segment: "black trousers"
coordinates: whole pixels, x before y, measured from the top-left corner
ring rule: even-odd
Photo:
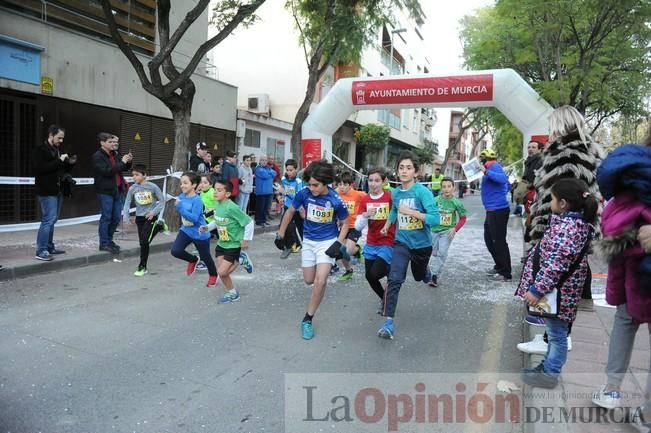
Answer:
[[[156,218],[149,220],[143,216],[137,216],[135,221],[137,226],[140,248],[140,262],[139,267],[147,267],[149,252],[149,244],[160,230]]]
[[[484,238],[486,246],[494,260],[496,272],[505,277],[512,278],[510,251],[506,240],[507,232],[507,226],[510,212],[510,208],[491,211],[487,211],[484,226]]]
[[[382,258],[378,257],[373,260],[365,260],[365,276],[372,289],[380,299],[384,299],[385,290],[380,282],[380,279],[388,275],[390,267]]]

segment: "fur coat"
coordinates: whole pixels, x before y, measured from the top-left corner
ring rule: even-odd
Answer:
[[[536,192],[536,196],[531,208],[531,218],[527,228],[526,239],[534,243],[539,241],[548,227],[551,213],[551,187],[558,180],[564,178],[577,178],[586,182],[590,192],[600,203],[598,215],[602,209],[601,203],[602,199],[596,179],[596,172],[604,156],[603,151],[599,145],[593,141],[591,137],[586,134],[586,143],[581,140],[577,131],[558,139],[549,145],[543,153],[543,162],[541,167],[537,170],[534,185]],[[600,233],[598,221],[595,225],[596,234],[597,238]]]

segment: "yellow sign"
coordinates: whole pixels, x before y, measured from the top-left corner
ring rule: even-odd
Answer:
[[[219,145],[216,143],[213,145],[213,150],[218,150]]]
[[[52,95],[53,93],[53,79],[49,77],[43,76],[41,78],[41,93],[48,95]]]
[[[141,139],[141,137],[139,133],[136,133],[134,139],[136,141],[140,141]]]
[[[168,138],[169,137],[165,137],[163,141],[164,144],[169,144],[170,142]]]

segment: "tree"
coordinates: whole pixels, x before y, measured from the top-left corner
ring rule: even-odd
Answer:
[[[651,19],[651,0],[587,0],[542,2],[535,0],[500,0],[495,6],[481,9],[476,15],[463,17],[461,34],[466,66],[472,69],[511,68],[518,72],[537,92],[553,106],[572,105],[585,114],[594,131],[606,120],[617,114],[636,117],[646,117],[645,101],[649,93],[651,78],[651,60],[648,55],[648,47],[651,40],[651,28],[647,25]]]
[[[252,0],[247,2],[239,0],[222,0],[215,5],[212,23],[220,30],[215,36],[200,45],[185,68],[179,68],[173,63],[172,55],[177,45],[188,29],[205,10],[211,0],[197,0],[195,5],[185,16],[177,28],[170,34],[170,24],[169,20],[171,5],[170,0],[157,0],[157,27],[159,40],[156,53],[147,64],[147,69],[122,37],[115,20],[110,0],[101,0],[104,15],[112,37],[133,67],[144,90],[161,101],[171,112],[175,128],[175,146],[172,164],[175,168],[186,167],[186,156],[189,149],[189,142],[191,111],[196,89],[191,77],[206,54],[223,40],[241,23],[245,25],[252,23],[255,18],[254,12],[266,0]]]
[[[423,140],[423,147],[418,147],[414,149],[414,153],[418,158],[421,164],[430,164],[435,161],[435,157],[438,153],[438,144],[432,141],[428,140]]]
[[[378,30],[384,24],[392,22],[391,10],[396,7],[403,8],[418,22],[422,23],[424,15],[419,0],[287,0],[286,5],[293,15],[299,34],[299,42],[303,48],[308,74],[308,82],[305,97],[296,114],[293,124],[291,146],[293,155],[300,160],[301,153],[301,128],[309,113],[310,106],[314,99],[318,83],[328,68],[340,62],[359,64],[363,48],[371,44]]]

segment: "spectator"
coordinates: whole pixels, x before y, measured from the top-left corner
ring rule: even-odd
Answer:
[[[273,192],[273,180],[275,176],[275,171],[267,164],[267,157],[261,157],[260,164],[256,167],[255,171],[256,187],[255,191],[256,197],[256,210],[255,214],[256,226],[265,227],[270,225],[267,221],[267,213],[270,206]]]
[[[35,259],[43,261],[53,261],[53,255],[62,254],[66,252],[56,248],[53,242],[54,226],[59,217],[63,200],[62,187],[62,177],[69,172],[76,161],[76,155],[70,156],[66,153],[61,154],[60,147],[65,137],[64,129],[56,125],[51,125],[48,129],[48,138],[35,148],[33,158],[35,173],[35,186],[41,212],[41,223],[37,234]]]
[[[436,197],[440,194],[441,190],[441,183],[444,177],[441,173],[441,172],[440,168],[436,168],[434,174],[432,174],[431,179],[431,188],[433,196]]]
[[[226,152],[226,157],[221,168],[221,173],[220,180],[231,183],[233,186],[232,191],[230,194],[229,198],[235,202],[237,201],[237,197],[239,194],[239,173],[238,168],[236,164],[237,160],[237,153],[230,150]]]
[[[237,203],[243,212],[247,213],[250,196],[253,190],[253,173],[251,167],[252,160],[251,155],[244,155],[242,159],[242,163],[239,165],[238,170],[239,177],[242,181],[237,201]]]
[[[209,146],[204,142],[200,142],[196,144],[196,154],[191,157],[189,161],[189,170],[196,173],[207,173],[211,171],[210,163],[206,163],[206,156],[209,150]]]
[[[121,173],[130,169],[133,157],[130,153],[120,156],[115,149],[118,143],[117,136],[102,131],[97,137],[100,147],[92,156],[92,167],[94,174],[94,184],[100,205],[99,238],[99,249],[114,254],[119,254],[120,248],[113,240],[113,236],[120,221],[122,206],[122,197],[128,189],[127,183]]]

